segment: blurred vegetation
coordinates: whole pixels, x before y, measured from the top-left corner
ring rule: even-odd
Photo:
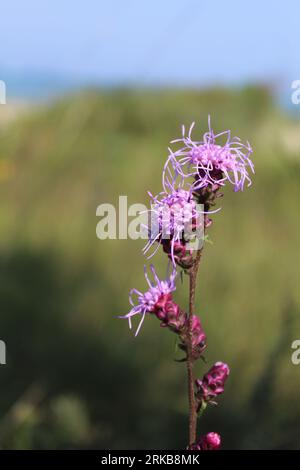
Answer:
[[[197,295],[197,308],[208,336],[207,365],[198,364],[199,375],[216,360],[229,362],[231,369],[230,380],[218,407],[209,409],[199,424],[199,433],[214,431],[222,433],[225,448],[299,448],[300,404],[299,400],[300,368],[291,364],[291,341],[300,337],[299,249],[300,149],[299,124],[283,115],[274,104],[269,90],[257,86],[234,90],[178,91],[141,91],[117,90],[106,93],[92,90],[34,109],[0,132],[0,338],[7,343],[7,366],[0,366],[0,448],[132,448],[184,448],[187,441],[187,403],[185,366],[174,362],[176,351],[172,334],[160,328],[155,318],[147,318],[138,337],[134,339],[125,322],[115,317],[128,311],[128,290],[134,286],[144,289],[142,240],[97,240],[96,235],[96,207],[103,202],[118,204],[118,195],[128,195],[128,203],[148,203],[146,191],[159,192],[161,188],[161,172],[169,141],[179,135],[181,125],[197,121],[196,132],[200,135],[207,129],[207,115],[211,113],[214,130],[221,131],[231,127],[233,134],[249,140],[253,146],[256,175],[252,187],[237,195],[228,187],[209,234],[214,245],[207,244],[201,267]],[[154,260],[161,275],[165,274],[166,260],[160,251]],[[186,279],[176,298],[186,306]]]

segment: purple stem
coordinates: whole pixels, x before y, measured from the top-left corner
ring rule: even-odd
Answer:
[[[189,445],[191,445],[196,441],[197,421],[197,409],[194,388],[194,374],[193,370],[194,366],[193,350],[192,345],[192,326],[193,318],[195,307],[195,295],[197,275],[201,258],[202,253],[202,249],[197,251],[197,253],[193,265],[190,269],[189,274],[190,279],[189,288],[189,321],[188,325],[189,331],[189,337],[187,347],[187,362],[188,384],[189,413]]]

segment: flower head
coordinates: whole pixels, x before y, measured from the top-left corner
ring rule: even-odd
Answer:
[[[176,290],[175,281],[176,273],[174,270],[168,279],[161,281],[157,276],[154,265],[149,266],[153,276],[153,281],[149,280],[145,265],[144,270],[145,276],[149,289],[143,293],[134,288],[130,292],[129,298],[132,308],[128,314],[118,317],[128,319],[130,330],[132,327],[132,323],[131,318],[136,315],[141,315],[141,320],[136,331],[135,336],[138,334],[147,313],[155,313],[159,307],[159,303],[163,296],[169,295]],[[136,305],[133,300],[133,295],[137,295]]]
[[[189,450],[217,450],[220,448],[221,444],[221,438],[219,434],[217,433],[211,432],[201,437],[196,443],[192,444],[189,448]]]
[[[202,380],[196,380],[195,382],[197,389],[196,395],[199,401],[200,407],[203,402],[207,403],[215,398],[224,392],[225,382],[230,372],[230,370],[227,364],[221,362],[217,362],[203,377]]]
[[[182,252],[185,262],[190,255],[187,251],[186,246],[197,230],[204,226],[201,216],[203,212],[201,206],[197,207],[197,203],[193,197],[191,189],[183,189],[180,184],[175,187],[175,181],[165,184],[166,190],[155,197],[149,192],[152,201],[150,210],[148,211],[151,216],[149,226],[147,227],[149,239],[143,250],[145,255],[153,246],[158,241],[158,245],[149,258],[153,256],[159,248],[159,244],[162,244],[172,261],[174,266],[180,259]]]
[[[182,138],[174,140],[170,143],[182,143],[183,145],[180,149],[174,152],[169,148],[170,154],[164,168],[164,174],[168,171],[169,163],[171,163],[175,171],[183,178],[194,176],[193,188],[196,190],[212,185],[224,186],[227,181],[233,185],[235,191],[243,190],[245,182],[250,187],[251,182],[249,171],[254,172],[254,166],[250,158],[252,153],[252,149],[249,143],[243,144],[238,137],[231,138],[231,134],[229,130],[215,135],[208,119],[209,130],[204,135],[202,141],[193,141],[191,135],[195,123],[192,124],[187,135],[185,133],[185,126],[182,127]],[[221,142],[220,138],[226,138],[225,144]]]

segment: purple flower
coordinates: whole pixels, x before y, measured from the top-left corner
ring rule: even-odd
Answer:
[[[148,212],[151,217],[147,228],[149,239],[143,250],[145,255],[157,243],[157,245],[153,252],[147,257],[150,258],[155,254],[161,244],[164,250],[172,261],[174,267],[177,264],[186,269],[190,268],[193,264],[192,247],[189,243],[203,240],[204,234],[204,227],[209,223],[209,219],[205,219],[207,213],[203,209],[203,205],[195,200],[192,187],[184,190],[181,186],[183,180],[179,181],[178,186],[175,186],[176,176],[172,183],[169,181],[165,185],[166,190],[155,196],[148,192],[152,200],[151,208]],[[209,214],[218,212],[219,208],[215,211],[209,211]],[[196,243],[198,250],[200,245]]]
[[[118,317],[128,319],[130,330],[132,327],[132,323],[131,318],[136,315],[142,316],[135,334],[137,336],[147,313],[155,313],[157,309],[157,306],[162,296],[170,293],[176,290],[175,282],[176,272],[174,270],[168,279],[161,281],[157,275],[154,266],[149,266],[153,276],[153,281],[150,281],[146,271],[146,265],[144,268],[145,277],[149,287],[145,294],[134,288],[130,292],[129,298],[132,308],[128,314]],[[135,304],[133,300],[133,295],[137,295],[137,303]]]
[[[213,366],[203,377],[202,380],[198,379],[195,382],[197,389],[196,395],[199,401],[199,405],[198,409],[201,408],[202,402],[207,403],[216,398],[216,397],[224,392],[224,388],[225,382],[230,372],[230,370],[227,364],[220,362],[216,362]]]
[[[224,186],[227,181],[234,186],[235,191],[243,190],[245,182],[249,187],[252,183],[248,171],[254,172],[254,166],[249,156],[253,153],[249,141],[244,145],[238,137],[231,138],[231,134],[229,130],[215,135],[210,124],[210,116],[208,122],[209,130],[204,135],[202,141],[193,141],[191,135],[195,123],[192,124],[187,135],[185,133],[185,126],[182,127],[182,138],[174,140],[170,143],[182,143],[183,145],[180,149],[174,152],[169,148],[170,154],[164,168],[164,175],[168,172],[170,162],[175,170],[180,176],[184,178],[192,176],[195,180],[192,187],[196,190],[212,185]],[[220,142],[220,138],[226,138],[225,143]]]
[[[221,438],[219,434],[217,433],[211,432],[203,436],[195,443],[191,445],[188,449],[191,450],[217,450],[220,448],[221,444]]]
[[[145,255],[157,241],[158,243],[157,247],[149,257],[150,258],[155,254],[159,247],[160,242],[164,247],[165,251],[169,254],[174,266],[179,254],[174,252],[176,247],[178,252],[178,244],[184,247],[191,238],[197,228],[201,227],[200,207],[197,208],[197,204],[193,197],[191,190],[183,189],[180,185],[177,187],[174,186],[175,182],[172,183],[168,182],[166,191],[154,196],[149,192],[150,198],[152,199],[151,208],[148,212],[151,217],[147,228],[149,236],[149,240],[143,250]]]

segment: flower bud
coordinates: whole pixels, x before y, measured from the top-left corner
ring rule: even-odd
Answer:
[[[175,241],[171,240],[162,240],[162,244],[164,252],[168,255],[169,259],[175,261],[176,265],[177,264],[184,269],[189,269],[193,264],[193,259],[192,252],[186,248],[186,243],[182,240]]]
[[[188,449],[191,450],[217,450],[220,448],[221,444],[221,438],[219,434],[217,433],[211,432],[203,436],[195,443],[191,445]]]
[[[192,318],[191,333],[189,333],[189,324],[190,320],[188,316],[186,316],[185,326],[182,336],[181,334],[182,343],[183,343],[180,347],[185,351],[187,351],[187,345],[189,341],[190,334],[191,334],[192,356],[194,360],[199,358],[205,349],[206,347],[206,335],[203,329],[199,318],[197,315],[193,315]]]
[[[186,319],[187,316],[185,312],[181,310],[179,306],[172,300],[172,296],[169,294],[165,294],[167,295],[162,295],[156,305],[156,309],[155,313],[157,318],[161,320],[161,327],[168,327],[176,333],[180,333],[183,329],[185,325]]]
[[[217,362],[203,377],[202,380],[198,379],[195,382],[197,389],[196,396],[198,400],[199,404],[198,410],[200,409],[203,402],[207,403],[215,398],[224,392],[224,388],[225,382],[229,374],[230,370],[227,364],[221,362]]]
[[[206,347],[206,334],[205,334],[201,324],[200,319],[197,315],[193,315],[191,332],[192,342],[193,355],[197,358],[200,356]]]

